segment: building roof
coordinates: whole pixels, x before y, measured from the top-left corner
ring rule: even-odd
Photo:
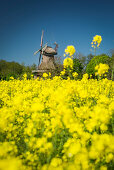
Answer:
[[[47,46],[42,49],[42,54],[45,55],[56,55],[57,53],[58,52],[54,50],[56,49],[51,48],[53,47]]]

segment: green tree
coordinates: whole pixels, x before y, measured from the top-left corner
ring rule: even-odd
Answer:
[[[29,66],[25,66],[23,63],[21,64],[18,63],[13,61],[14,62],[8,62],[4,60],[0,60],[0,79],[6,80],[10,80],[9,79],[12,75],[14,78],[18,78],[21,79],[23,74],[25,73],[27,74],[27,78],[31,78],[32,69],[35,68],[35,65]]]
[[[75,58],[73,60],[73,72],[77,72],[78,74],[78,78],[81,78],[82,76],[83,65],[79,59]]]
[[[114,49],[112,49],[111,52],[111,79],[114,80]]]
[[[86,61],[86,65],[89,63],[94,56],[93,54],[88,54],[90,55],[87,55]]]
[[[31,70],[36,70],[37,68],[37,66],[34,62],[31,66]]]
[[[61,56],[54,56],[54,60],[55,66],[56,69],[54,70],[50,70],[51,74],[52,77],[57,76],[59,76],[61,71],[63,70],[63,68]]]
[[[82,64],[84,69],[86,65],[86,56],[79,52],[80,53],[76,53],[74,56],[74,58],[80,59],[79,60]]]
[[[111,60],[112,62],[111,57],[107,56],[106,54],[102,54],[102,55],[95,56],[95,57],[91,59],[91,60],[88,64],[86,68],[86,71],[90,76],[91,74],[94,79],[95,77],[95,66],[101,63],[106,64],[108,64],[111,69],[111,62]],[[110,68],[108,75],[108,78],[111,78],[111,70]]]
[[[0,79],[8,80],[12,75],[15,79],[16,78],[21,74],[22,74],[23,69],[22,65],[19,64],[19,63],[12,61],[14,62],[8,62],[4,60],[0,60]]]

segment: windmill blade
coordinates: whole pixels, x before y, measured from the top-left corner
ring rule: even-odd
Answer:
[[[41,45],[40,43],[41,48],[35,52],[34,53],[35,56],[40,50],[41,52],[43,44],[43,39],[44,31],[42,29],[41,41]]]
[[[42,48],[42,52],[44,52],[47,47],[47,42]]]
[[[43,39],[44,31],[42,29],[41,41],[41,45],[40,45],[42,49],[43,43]]]
[[[35,52],[34,53],[35,56],[41,49],[40,49]]]
[[[40,51],[39,61],[38,66],[40,63],[41,57],[41,53]]]

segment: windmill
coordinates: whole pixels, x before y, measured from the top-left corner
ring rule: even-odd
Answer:
[[[38,68],[37,70],[33,70],[32,73],[34,74],[34,78],[35,78],[42,75],[44,72],[48,72],[56,69],[55,61],[54,59],[54,55],[57,55],[57,51],[58,45],[56,42],[54,43],[55,47],[55,49],[51,48],[53,47],[47,46],[47,42],[43,47],[43,39],[44,31],[42,31],[41,40],[40,49],[35,52],[34,55],[37,55],[35,54],[40,53],[39,58],[38,64]],[[41,60],[41,56],[42,56],[42,60]],[[40,63],[40,59],[41,61]]]
[[[38,66],[39,66],[41,58],[41,56],[43,52],[47,47],[47,42],[43,47],[43,39],[44,31],[42,29],[41,42],[40,46],[41,48],[35,52],[34,53],[35,56],[39,51],[40,53],[39,57]]]

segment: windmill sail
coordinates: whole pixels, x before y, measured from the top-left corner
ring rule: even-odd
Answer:
[[[39,51],[40,53],[39,60],[38,64],[39,66],[41,58],[42,52],[43,47],[44,49],[43,44],[43,39],[44,31],[42,29],[41,41],[41,45],[40,43],[41,48],[35,52],[34,53],[35,56]]]
[[[38,63],[38,67],[40,65],[41,55],[41,51],[40,53]]]
[[[41,45],[40,43],[41,49],[39,50],[40,52],[39,61],[38,66],[40,64],[41,56],[42,52],[43,40],[44,31],[42,29],[41,41]]]
[[[43,43],[43,39],[44,31],[42,30],[41,42],[41,45],[40,45],[42,49]]]
[[[38,50],[35,52],[34,53],[35,56],[40,50],[41,49]]]

